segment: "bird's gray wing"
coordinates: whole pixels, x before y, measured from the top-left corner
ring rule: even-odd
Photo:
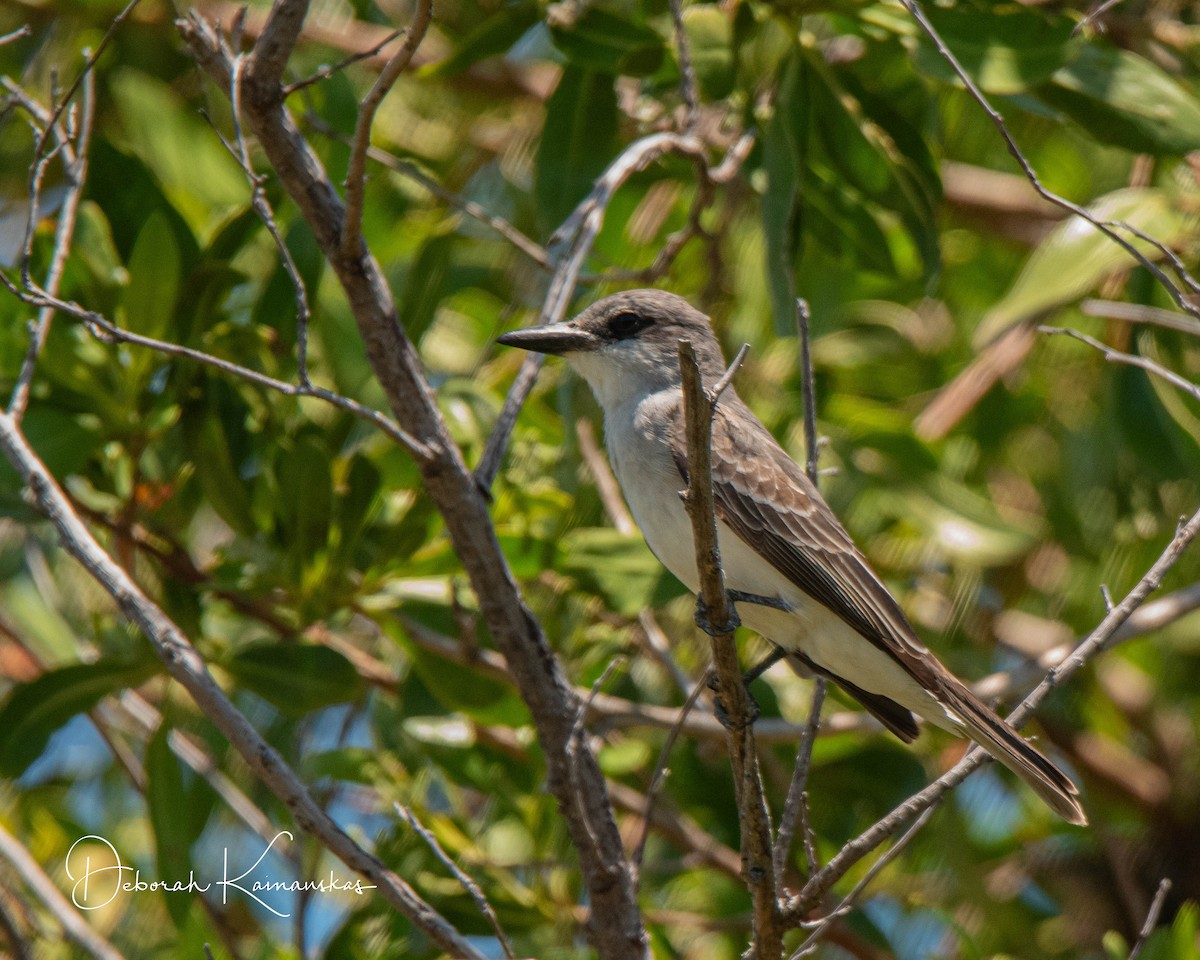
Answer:
[[[907,618],[800,467],[736,397],[727,393],[717,407],[712,436],[713,484],[717,517],[799,588],[832,611],[866,639],[885,652],[928,690],[938,689],[944,671],[916,635]],[[685,482],[688,474],[685,430],[681,406],[669,433],[674,459]]]

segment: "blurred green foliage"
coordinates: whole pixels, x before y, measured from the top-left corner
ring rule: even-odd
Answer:
[[[1107,239],[1035,200],[985,115],[898,4],[739,1],[684,6],[712,156],[741,128],[759,134],[745,167],[700,216],[703,228],[657,281],[709,311],[727,347],[754,345],[737,387],[788,449],[803,452],[793,296],[811,301],[826,496],[947,664],[973,680],[1091,628],[1104,613],[1103,583],[1118,597],[1145,571],[1200,496],[1200,406],[1167,386],[1064,338],[1033,338],[1027,354],[937,439],[914,429],[916,416],[1001,333],[1044,320],[1082,329],[1196,379],[1200,352],[1195,334],[1093,319],[1079,309],[1084,295],[1170,309],[1167,292]],[[192,638],[238,704],[346,824],[485,950],[495,945],[472,900],[391,807],[409,806],[484,889],[522,957],[588,956],[573,855],[548,793],[526,708],[490,664],[474,601],[408,456],[365,423],[316,400],[289,398],[198,364],[96,339],[84,325],[59,316],[38,365],[25,432],[109,549]],[[977,775],[883,875],[820,956],[1125,957],[1160,876],[1176,884],[1144,958],[1195,958],[1200,876],[1200,618],[1195,614],[1114,651],[1045,706],[1040,741],[1079,774],[1093,829],[1071,830],[996,772]],[[67,848],[85,833],[108,837],[146,877],[212,872],[223,848],[262,849],[236,812],[173,748],[184,733],[278,830],[293,820],[172,683],[21,497],[15,472],[0,463],[1,817],[65,889]],[[99,59],[92,164],[62,293],[131,331],[189,346],[289,381],[298,376],[295,294],[238,167],[207,122],[229,133],[229,107],[185,54],[167,5],[147,0]],[[543,244],[622,148],[680,111],[680,70],[666,0],[543,3],[442,0],[416,65],[383,104],[373,142]],[[939,32],[999,110],[1048,188],[1108,218],[1127,220],[1194,260],[1197,189],[1188,151],[1200,146],[1200,44],[1192,6],[1131,1],[1106,15],[1103,35],[1068,6],[957,1],[928,11]],[[646,704],[678,706],[682,692],[646,650],[637,616],[655,609],[685,670],[698,676],[708,655],[690,625],[691,602],[636,537],[614,533],[580,449],[576,420],[599,421],[587,389],[551,362],[524,410],[495,493],[494,521],[515,573],[573,682],[588,688],[619,655],[630,658],[603,691]],[[395,170],[372,168],[363,233],[385,269],[456,441],[477,461],[520,357],[491,347],[493,336],[536,316],[547,275],[504,238]],[[199,957],[205,940],[238,957],[433,957],[437,952],[378,898],[320,894],[280,905],[285,921],[245,899],[204,907],[194,895],[158,893],[125,896],[87,918],[130,958]],[[746,947],[749,899],[740,883],[678,831],[651,831],[640,892],[658,957],[733,958]],[[909,749],[879,733],[822,737],[810,787],[817,853],[823,859],[950,763],[956,748],[934,734]],[[697,193],[692,165],[671,157],[633,176],[610,205],[578,304],[620,287],[606,272],[643,269],[687,219]],[[313,303],[309,363],[315,382],[382,409],[348,308],[304,224],[263,167],[270,200]],[[118,9],[114,3],[17,4],[0,9],[0,34],[28,21],[31,35],[0,47],[0,71],[42,100],[74,76]],[[680,740],[662,803],[670,818],[737,850],[737,821],[722,740]],[[342,181],[358,98],[375,76],[369,59],[292,94],[289,103],[335,182]],[[289,69],[296,80],[373,43],[408,10],[359,1],[321,6]],[[24,231],[32,132],[12,102],[0,118],[0,245],[10,277]],[[627,789],[646,791],[665,731],[594,720],[604,772]],[[26,351],[29,307],[0,295],[0,388],[8,394]],[[806,685],[774,671],[756,693],[766,715],[806,716]],[[341,869],[301,834],[277,869],[304,877]],[[786,742],[766,749],[768,793],[780,806],[795,749]],[[45,275],[55,224],[44,219],[33,241],[32,275]],[[1196,582],[1200,556],[1190,554],[1169,575],[1166,591]],[[132,720],[129,686],[156,708]],[[37,957],[73,956],[47,940]],[[24,889],[1,862],[4,889]],[[51,163],[47,198],[63,177]]]

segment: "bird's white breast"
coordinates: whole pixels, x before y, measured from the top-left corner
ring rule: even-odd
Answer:
[[[919,685],[888,656],[863,638],[828,609],[810,598],[719,520],[718,538],[727,588],[783,600],[791,606],[790,612],[754,603],[737,603],[737,611],[742,623],[786,649],[802,651],[827,669],[869,690],[888,696],[928,717],[935,705]],[[662,563],[694,593],[699,588],[691,523],[680,495],[684,484],[673,458],[666,433],[671,406],[678,401],[678,386],[607,406],[605,414],[605,436],[611,462],[631,512],[649,546]]]

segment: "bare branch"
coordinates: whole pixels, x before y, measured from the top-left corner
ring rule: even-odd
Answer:
[[[106,318],[71,301],[65,301],[39,290],[28,294],[17,287],[1,272],[0,283],[25,302],[40,306],[46,306],[84,321],[100,340],[112,343],[126,343],[154,350],[165,355],[189,359],[245,381],[289,396],[314,398],[330,404],[369,422],[407,450],[419,461],[428,461],[433,455],[428,446],[410,435],[392,420],[381,413],[342,395],[321,387],[291,384],[204,352],[173,343],[133,333],[118,327]]]
[[[116,32],[141,0],[130,0],[110,23],[96,49],[87,57],[79,73],[58,101],[50,115],[41,138],[35,147],[35,156],[41,156],[46,150],[46,141],[86,77],[91,74],[96,63],[114,37]]]
[[[94,74],[89,70],[82,75],[83,89],[80,124],[77,139],[69,154],[64,154],[67,160],[66,169],[69,185],[57,223],[53,249],[44,287],[51,295],[57,295],[73,238],[77,215],[87,178],[88,153],[92,131],[95,99]],[[30,328],[28,348],[10,397],[8,412],[19,422],[27,406],[34,372],[54,315],[54,308],[44,305],[39,310],[36,320]],[[29,233],[31,239],[38,202],[36,196],[31,203]],[[68,139],[65,132],[56,127],[56,134],[65,145]]]
[[[360,104],[353,136],[345,186],[345,208],[342,226],[341,251],[344,256],[353,256],[362,244],[361,232],[366,180],[366,161],[375,114],[401,74],[408,66],[417,48],[423,40],[432,17],[432,0],[417,0],[417,9],[402,46],[389,60]]]
[[[1161,881],[1149,908],[1138,937],[1130,951],[1127,960],[1137,960],[1144,948],[1150,936],[1157,925],[1168,894],[1172,887],[1172,880],[1164,877]]]
[[[925,810],[900,838],[874,863],[862,878],[847,894],[836,907],[820,920],[809,936],[791,956],[790,960],[798,960],[815,952],[820,940],[825,936],[833,922],[850,911],[862,893],[888,863],[895,859],[915,836],[931,819],[934,810],[930,808]]]
[[[300,827],[311,834],[346,865],[373,882],[392,905],[443,948],[454,955],[477,958],[482,956],[403,880],[355,842],[320,807],[281,755],[262,738],[213,678],[189,639],[107,554],[91,534],[10,416],[0,413],[0,446],[26,485],[35,504],[55,526],[63,546],[114,599],[124,615],[141,629],[173,676],[246,761],[250,768],[284,802]]]
[[[738,805],[745,882],[751,894],[753,906],[754,951],[759,960],[771,960],[782,955],[782,929],[773,864],[770,821],[759,772],[749,696],[743,681],[733,635],[737,616],[726,588],[721,565],[712,485],[711,436],[713,417],[719,393],[705,390],[692,343],[682,339],[679,344],[688,452],[688,485],[684,503],[691,521],[700,586],[699,603],[712,629],[712,656],[722,704],[728,717],[727,737]],[[721,379],[728,383],[729,372]]]
[[[54,881],[31,854],[16,838],[0,824],[0,855],[15,871],[48,909],[62,929],[65,937],[95,960],[124,960],[123,955],[89,925],[58,889]]]
[[[901,0],[902,4],[928,37],[938,52],[963,83],[971,97],[978,103],[997,130],[1011,155],[1038,194],[1050,202],[1087,222],[1123,249],[1135,260],[1153,275],[1168,293],[1181,311],[1200,319],[1200,311],[1158,265],[1145,255],[1132,243],[1120,234],[1120,229],[1132,229],[1127,226],[1099,220],[1084,208],[1054,193],[1043,185],[1038,175],[1009,130],[1003,117],[992,105],[943,40],[916,0]],[[1165,249],[1160,243],[1154,242],[1161,252]]]
[[[309,77],[288,84],[283,87],[283,94],[285,98],[300,90],[329,78],[356,63],[377,56],[382,50],[386,46],[405,32],[403,29],[394,29],[367,50],[352,53],[336,63],[322,67]]]
[[[683,21],[682,12],[682,0],[670,0],[670,7],[677,50],[678,62],[680,70],[680,89],[685,107],[684,128],[691,133],[698,126],[700,117],[699,98],[699,87],[690,49],[690,44]]]
[[[815,870],[815,846],[805,813],[807,804],[806,788],[811,766],[812,754],[826,693],[826,681],[822,676],[814,677],[809,717],[797,749],[797,756],[773,850],[773,859],[777,882],[781,884],[797,820],[803,815],[805,849],[810,877]],[[796,319],[801,348],[801,370],[806,450],[806,473],[815,488],[819,482],[818,458],[819,454],[816,424],[814,375],[812,361],[810,327],[811,312],[806,300],[798,298],[796,302]]]
[[[489,227],[540,266],[549,268],[549,255],[544,248],[503,218],[489,212],[486,208],[447,189],[412,163],[372,145],[368,151],[368,157],[390,170],[417,183],[440,201],[456,209]],[[347,145],[351,143],[351,138],[338,132],[312,111],[304,115],[304,122],[323,135]]]
[[[246,57],[240,54],[233,59],[230,74],[230,97],[236,149],[227,147],[243,171],[251,188],[251,204],[273,239],[293,289],[296,307],[297,349],[297,375],[302,388],[312,387],[308,371],[308,329],[310,310],[306,287],[295,261],[279,229],[263,187],[263,179],[254,172],[245,138],[241,116],[240,84]]]
[[[510,960],[515,960],[515,955],[511,943],[501,927],[499,920],[481,888],[444,850],[433,833],[421,824],[411,809],[398,803],[393,804],[397,813],[416,831],[439,860],[455,877],[472,898],[480,912],[490,923],[505,955]]]
[[[631,860],[639,873],[639,878],[652,819],[653,808],[668,773],[667,763],[672,750],[685,721],[707,684],[712,674],[710,667],[695,685],[681,708],[678,721],[670,730],[660,752],[649,786],[646,790],[642,832]]]
[[[572,297],[583,265],[603,224],[608,207],[620,186],[630,177],[667,153],[678,153],[704,161],[704,148],[694,135],[658,132],[639,139],[625,149],[598,179],[592,191],[576,207],[551,238],[549,246],[553,272],[537,323],[541,325],[562,321]],[[524,360],[510,389],[474,475],[481,489],[490,489],[498,472],[519,413],[532,388],[544,357],[531,352]]]
[[[20,39],[31,35],[31,30],[28,24],[23,24],[21,27],[7,34],[0,36],[0,46],[2,46]]]
[[[1084,343],[1100,352],[1107,361],[1138,368],[1162,379],[1196,399],[1200,399],[1200,385],[1192,382],[1148,358],[1127,353],[1112,348],[1093,338],[1074,329],[1048,326],[1038,326],[1039,332],[1052,335],[1065,335]]]

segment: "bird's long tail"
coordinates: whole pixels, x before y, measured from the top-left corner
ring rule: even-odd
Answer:
[[[1068,822],[1079,825],[1087,825],[1087,818],[1077,798],[1078,790],[1072,780],[1027,741],[1012,727],[957,681],[953,681],[939,698],[949,714],[960,723],[969,737],[1026,783],[1051,809]]]

